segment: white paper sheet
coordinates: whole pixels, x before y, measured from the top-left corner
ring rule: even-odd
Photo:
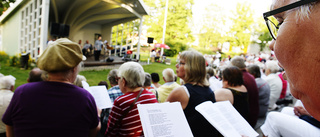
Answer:
[[[259,135],[249,124],[237,111],[232,105],[229,101],[224,101],[212,103],[211,101],[207,101],[198,105],[195,109],[205,117],[222,135],[228,137],[241,137],[241,135],[243,135],[251,137],[255,137]]]
[[[138,109],[143,129],[144,135],[147,137],[193,137],[192,133],[184,114],[181,106],[180,102],[175,102],[173,103],[165,103],[143,104],[138,104]]]
[[[93,86],[89,87],[89,84],[87,82],[83,81],[82,82],[83,88],[87,90],[94,97],[96,104],[99,109],[111,108],[113,104],[112,105],[111,100],[110,98],[107,90],[105,86]]]

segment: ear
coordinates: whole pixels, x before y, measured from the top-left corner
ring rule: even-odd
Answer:
[[[14,86],[11,86],[10,89],[12,91],[14,91]]]

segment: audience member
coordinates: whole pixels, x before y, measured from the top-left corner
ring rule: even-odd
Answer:
[[[303,106],[296,106],[294,107],[285,107],[280,111],[282,112],[272,112],[268,113],[265,123],[261,126],[261,132],[262,130],[264,136],[275,137],[312,137],[319,136],[320,134],[320,122],[315,119],[305,110]]]
[[[282,82],[280,78],[276,73],[278,72],[279,68],[276,61],[267,61],[265,65],[265,74],[267,75],[266,80],[268,83],[270,87],[270,91],[269,106],[269,110],[273,110],[277,109],[276,101],[279,99],[282,89]]]
[[[0,109],[0,116],[1,118],[4,114],[12,98],[13,94],[13,93],[15,82],[16,79],[12,76],[11,75],[7,76],[2,76],[4,75],[0,76]],[[0,123],[0,137],[6,137],[6,125],[1,120]],[[8,135],[9,137],[9,134]]]
[[[111,87],[108,91],[109,96],[112,104],[114,104],[115,99],[122,95],[124,95],[123,94],[120,89],[117,81],[118,75],[118,70],[116,69],[112,69],[109,73],[107,77],[107,78],[109,82]],[[104,135],[107,128],[109,115],[111,110],[110,108],[106,108],[108,109],[103,109],[102,108],[100,117],[101,123],[101,128],[100,132],[103,136]]]
[[[91,45],[90,45],[88,40],[86,40],[86,42],[83,47],[82,50],[84,56],[88,56],[88,50],[90,50]]]
[[[168,68],[166,69],[164,69],[162,73],[163,77],[163,79],[165,82],[164,84],[160,86],[157,90],[159,94],[159,103],[165,102],[168,96],[171,92],[174,89],[178,87],[180,87],[180,85],[179,84],[175,82],[175,74],[173,70],[174,69]]]
[[[156,98],[153,93],[147,90],[142,88],[145,80],[145,73],[142,66],[136,62],[127,62],[122,64],[118,70],[118,76],[117,78],[120,90],[125,94],[115,99],[114,104],[110,113],[108,121],[108,126],[106,131],[105,136],[113,136],[118,137],[125,136],[123,137],[132,136],[143,136],[142,127],[138,113],[137,104],[157,103]]]
[[[95,101],[91,94],[87,91],[72,84],[80,70],[80,63],[83,59],[83,57],[80,46],[66,38],[61,38],[52,43],[51,46],[46,49],[38,59],[37,66],[42,70],[47,72],[49,78],[45,81],[28,83],[21,86],[16,89],[13,97],[8,108],[3,116],[2,121],[6,124],[7,132],[7,136],[13,136],[52,137],[62,136],[95,137],[97,132],[99,129],[99,119],[96,106]]]
[[[269,103],[270,91],[270,87],[268,83],[263,79],[261,78],[261,74],[260,67],[257,65],[249,65],[247,68],[248,72],[255,77],[255,80],[258,88],[259,94],[259,117],[265,117],[268,110]]]
[[[160,78],[158,73],[151,73],[152,83],[151,87],[155,87],[155,89],[159,88],[161,85],[160,83],[159,85]]]
[[[210,86],[211,90],[214,91],[218,89],[222,88],[222,81],[219,81],[215,76],[215,72],[212,67],[207,67],[206,70],[207,74],[209,74],[209,81],[208,79]]]
[[[239,56],[236,56],[231,59],[230,64],[239,68],[242,72],[243,77],[244,85],[246,88],[248,93],[249,109],[249,115],[248,122],[253,128],[256,125],[259,113],[259,95],[257,85],[254,78],[251,74],[246,71],[246,67],[244,58]]]
[[[105,86],[107,90],[109,88],[108,83],[105,81],[101,81],[97,84],[100,86]]]
[[[228,100],[241,115],[244,119],[248,120],[249,109],[248,98],[248,94],[247,90],[243,84],[243,78],[242,73],[240,69],[236,67],[226,67],[222,72],[222,74],[223,88],[219,89],[214,92],[216,99],[216,101],[224,101]]]
[[[73,84],[79,87],[83,88],[82,81],[87,81],[85,77],[82,75],[77,75],[75,81],[74,80]]]
[[[269,22],[267,19],[272,16],[275,16],[277,20],[274,24],[282,23],[280,27],[271,31],[272,33],[278,35],[272,35],[273,39],[270,44],[270,50],[274,51],[275,55],[279,61],[280,66],[283,67],[286,72],[290,86],[291,94],[302,101],[307,111],[320,122],[320,106],[319,91],[320,87],[319,82],[320,81],[319,72],[320,65],[318,62],[320,55],[316,52],[320,50],[319,44],[320,40],[316,38],[320,36],[320,24],[318,23],[320,15],[320,2],[316,0],[301,1],[291,0],[284,1],[280,0],[274,0],[271,7],[271,11],[264,13],[264,19]],[[295,3],[287,8],[283,8],[287,5]],[[269,25],[273,25],[270,22]]]
[[[158,94],[157,90],[153,87],[151,87],[151,83],[152,79],[151,81],[151,75],[149,73],[145,73],[145,81],[143,87],[144,88],[152,92],[153,94],[154,92],[154,96],[155,94],[157,101],[158,99]]]
[[[284,99],[286,96],[287,86],[287,82],[283,77],[284,72],[279,73],[278,75],[282,82],[282,89],[279,99]]]
[[[43,81],[42,76],[43,71],[38,68],[34,68],[29,72],[29,76],[27,80],[29,82],[36,82]]]
[[[114,100],[118,97],[122,95],[123,95],[123,94],[120,89],[118,83],[117,79],[118,77],[118,70],[116,69],[112,69],[109,73],[107,78],[110,83],[111,87],[108,91],[110,99],[111,99],[112,103],[114,103]]]
[[[185,115],[194,137],[214,136],[218,136],[219,132],[197,111],[195,109],[196,106],[206,101],[216,102],[215,97],[212,91],[209,87],[209,83],[206,79],[206,67],[205,60],[202,54],[196,51],[184,51],[180,56],[180,60],[176,65],[177,71],[177,76],[184,80],[186,84],[180,87],[174,89],[170,94],[166,100],[170,102],[175,102],[177,101],[181,103]]]

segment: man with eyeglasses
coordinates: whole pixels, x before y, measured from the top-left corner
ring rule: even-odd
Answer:
[[[269,46],[275,53],[281,67],[285,69],[288,80],[290,84],[290,89],[293,96],[301,100],[306,110],[302,107],[298,107],[292,108],[293,116],[289,116],[285,114],[276,112],[272,112],[268,114],[265,124],[260,128],[265,135],[272,137],[277,136],[320,136],[320,75],[320,53],[319,55],[320,47],[320,4],[318,0],[274,0],[270,11],[263,14],[266,24],[273,39]]]

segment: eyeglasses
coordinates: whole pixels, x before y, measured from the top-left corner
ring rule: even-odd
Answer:
[[[281,26],[281,23],[276,25],[275,23],[274,23],[270,20],[267,18],[273,15],[275,15],[282,12],[295,8],[303,5],[308,4],[312,2],[316,2],[318,0],[301,0],[296,2],[279,8],[268,12],[263,13],[263,17],[266,22],[266,24],[270,33],[270,34],[275,41],[277,36],[278,32],[277,34],[280,24]]]

